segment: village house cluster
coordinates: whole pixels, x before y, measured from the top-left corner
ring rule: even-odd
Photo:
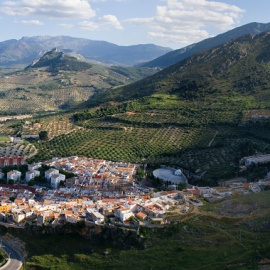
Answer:
[[[131,186],[134,184],[136,172],[138,167],[138,165],[131,163],[117,162],[109,161],[101,159],[96,159],[81,157],[74,156],[67,158],[53,158],[52,160],[42,163],[48,166],[55,168],[55,173],[58,170],[62,170],[67,171],[73,173],[76,177],[66,180],[66,185],[68,188],[75,187],[85,191],[85,193],[89,192],[93,190],[100,190],[110,192],[115,192],[119,189],[121,189],[126,186],[127,187]]]
[[[34,117],[31,115],[13,115],[15,116],[8,115],[10,116],[6,116],[0,117],[0,122],[4,122],[8,120],[20,120]]]
[[[162,223],[166,221],[166,213],[173,207],[181,207],[186,211],[188,211],[183,192],[174,190],[170,191],[154,193],[152,188],[141,187],[135,183],[135,176],[137,171],[138,165],[130,163],[116,162],[96,159],[77,157],[71,157],[67,158],[55,158],[42,164],[52,167],[45,172],[45,178],[50,182],[53,189],[47,190],[43,188],[37,188],[20,185],[1,185],[2,201],[0,209],[3,221],[19,223],[30,222],[38,225],[51,224],[75,223],[82,221],[89,223],[93,223],[100,224],[108,221],[113,224],[128,224],[136,222],[153,223],[153,222]],[[27,181],[34,177],[42,163],[28,165],[29,170],[26,174]],[[74,173],[75,177],[66,179],[66,186],[58,189],[59,181],[64,180],[66,175],[59,173],[60,170],[64,170]],[[16,179],[20,179],[20,172],[16,171],[12,171],[7,174],[17,175]],[[10,202],[7,198],[15,198],[14,202]]]
[[[59,225],[67,223],[75,223],[83,221],[87,224],[103,224],[106,222],[117,225],[141,225],[162,224],[170,222],[170,212],[187,213],[190,209],[191,205],[201,206],[203,198],[208,201],[215,197],[219,199],[231,195],[238,194],[241,188],[241,184],[234,184],[221,190],[219,187],[212,188],[204,187],[197,187],[180,191],[175,190],[169,191],[153,192],[153,190],[145,188],[143,189],[136,185],[131,187],[125,195],[108,197],[104,194],[96,192],[87,195],[73,188],[63,188],[51,190],[47,190],[19,185],[3,185],[2,183],[0,190],[2,201],[0,208],[2,222],[3,221],[11,223],[24,224],[26,223],[40,225]],[[270,180],[262,180],[257,183],[252,183],[242,188],[246,192],[259,192],[254,186],[270,186]],[[16,198],[13,203],[6,199],[11,197]]]
[[[129,226],[140,225],[162,224],[170,222],[170,213],[177,213],[181,214],[190,211],[192,205],[199,206],[203,205],[203,200],[210,202],[232,195],[253,193],[262,191],[266,187],[270,187],[270,180],[261,180],[255,183],[248,183],[241,179],[236,179],[227,182],[225,186],[211,187],[194,187],[185,189],[181,191],[173,190],[156,192],[151,188],[144,187],[136,183],[137,164],[118,162],[72,156],[68,158],[55,158],[46,162],[28,165],[28,170],[25,181],[29,181],[40,173],[39,169],[43,164],[50,167],[45,173],[45,178],[51,183],[52,189],[46,189],[42,187],[30,187],[26,185],[14,185],[0,184],[0,197],[2,202],[0,206],[0,220],[10,223],[23,224],[49,225],[51,226],[68,223],[76,223],[82,221],[86,224],[100,224],[109,223],[115,225],[125,225]],[[8,173],[8,177],[15,177],[10,179],[18,180],[21,176],[19,171],[14,170]],[[59,171],[72,172],[75,176],[71,178],[65,179],[65,175]],[[65,186],[59,188],[60,181],[65,181]]]
[[[14,222],[18,224],[27,223],[41,225],[60,225],[66,223],[76,223],[80,221],[91,224],[102,224],[106,222],[117,225],[122,224],[131,225],[131,221],[153,224],[153,222],[161,223],[165,222],[166,213],[171,206],[183,205],[183,200],[181,192],[175,191],[158,193],[152,198],[148,195],[139,195],[132,192],[132,195],[124,196],[117,198],[106,198],[91,196],[81,197],[77,196],[73,193],[68,193],[67,189],[51,190],[47,191],[43,190],[20,186],[15,186],[14,189],[6,187],[2,187],[0,191],[3,193],[5,189],[5,196],[17,196],[13,203],[3,203],[0,207],[2,220],[10,223]],[[39,200],[36,199],[38,196]],[[146,192],[141,193],[146,194]]]
[[[222,199],[226,197],[237,195],[243,195],[253,193],[257,193],[263,191],[266,187],[270,188],[270,179],[266,178],[267,179],[263,179],[257,182],[253,182],[247,183],[245,179],[235,179],[235,181],[231,181],[231,183],[228,182],[227,184],[223,186],[209,187],[198,187],[196,186],[190,189],[186,189],[184,192],[186,195],[186,197],[190,196],[189,198],[192,202],[196,201],[196,198],[201,198],[208,202],[213,202]]]

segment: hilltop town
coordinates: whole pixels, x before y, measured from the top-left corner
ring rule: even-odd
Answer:
[[[131,163],[115,162],[104,160],[73,156],[68,158],[54,158],[48,161],[27,165],[28,169],[25,175],[26,184],[39,175],[42,167],[48,168],[45,172],[45,178],[50,185],[50,189],[40,186],[29,186],[25,184],[20,184],[21,172],[17,170],[12,170],[7,173],[8,180],[13,180],[15,185],[1,184],[0,188],[1,198],[0,215],[2,222],[23,226],[27,224],[41,226],[45,225],[52,226],[61,225],[67,223],[103,224],[108,223],[123,226],[150,226],[154,224],[164,224],[169,223],[173,220],[171,216],[177,214],[182,215],[191,211],[195,207],[233,195],[259,192],[270,186],[270,179],[265,179],[255,183],[247,183],[241,178],[226,182],[226,186],[208,187],[199,187],[195,186],[178,191],[173,184],[169,190],[156,191],[152,188],[141,185],[136,179],[136,175],[139,165]],[[75,176],[66,178],[66,172],[71,173]]]

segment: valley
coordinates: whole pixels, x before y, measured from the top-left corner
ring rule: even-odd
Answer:
[[[22,227],[19,220],[14,228],[1,228],[1,235],[9,233],[25,242],[28,255],[24,269],[86,269],[90,266],[100,270],[109,267],[113,269],[165,269],[169,264],[171,269],[260,269],[269,258],[269,184],[270,162],[243,163],[243,157],[268,157],[270,153],[270,84],[268,79],[270,75],[270,32],[262,32],[262,26],[252,24],[249,32],[238,36],[240,29],[234,31],[233,40],[214,39],[221,44],[204,48],[209,42],[199,44],[191,55],[171,64],[151,67],[102,65],[88,61],[63,49],[52,49],[23,69],[3,68],[0,73],[0,114],[10,119],[1,119],[0,130],[1,156],[22,156],[30,166],[39,164],[42,168],[39,174],[28,181],[17,180],[28,188],[37,188],[42,193],[37,195],[26,192],[1,197],[20,211],[25,207],[33,210],[35,206],[28,204],[31,199],[37,205],[46,202],[46,211],[28,219]],[[183,171],[188,181],[187,186],[161,180],[153,176],[153,171],[162,166]],[[159,216],[153,216],[144,223],[140,219],[149,210],[163,209],[158,206],[144,207],[157,201],[166,208],[165,222],[156,222]],[[62,174],[65,168],[77,164],[78,160],[82,160],[81,168],[76,171],[77,177],[65,180]],[[129,210],[134,203],[138,207],[130,217],[116,222],[118,212]],[[53,176],[54,182],[44,178],[47,170],[57,168],[63,170],[59,176]],[[134,177],[128,187],[124,186],[127,166],[133,166]],[[3,167],[2,185],[7,184],[7,177],[8,169],[26,169],[12,163],[13,167]],[[176,207],[169,194],[181,194],[183,201]],[[107,218],[98,226],[92,221],[102,213]],[[18,216],[12,212],[2,221],[13,220]],[[61,209],[52,210],[54,203],[65,204]],[[54,227],[63,212],[66,220]],[[49,218],[37,226],[37,218]],[[198,193],[202,190],[209,190],[208,197]],[[80,200],[92,205],[90,211]],[[13,136],[14,144],[7,141],[8,136]],[[56,214],[51,220],[47,210]],[[18,194],[24,198],[31,196],[22,203]],[[117,178],[121,184],[110,184]],[[171,60],[166,54],[163,59]],[[58,189],[61,181],[62,190]]]

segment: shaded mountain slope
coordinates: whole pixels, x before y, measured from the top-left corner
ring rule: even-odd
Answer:
[[[251,34],[253,35],[261,33],[270,30],[270,23],[265,24],[261,23],[254,23],[256,22],[242,26],[238,27],[225,33],[216,36],[188,46],[168,53],[153,60],[146,63],[141,64],[140,66],[152,68],[157,68],[162,69],[174,64],[191,56],[201,51],[216,47],[222,44],[247,34]]]
[[[248,35],[244,36],[236,40],[193,56],[177,63],[152,76],[124,87],[119,88],[114,91],[108,91],[95,98],[105,100],[125,100],[132,99],[159,93],[176,94],[181,98],[191,99],[196,98],[211,97],[235,93],[238,95],[252,95],[258,98],[264,93],[268,93],[270,86],[268,79],[270,73],[269,64],[270,56],[269,52],[270,48],[270,39],[269,32],[265,32],[256,36]]]

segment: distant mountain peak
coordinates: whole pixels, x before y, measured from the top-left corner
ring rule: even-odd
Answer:
[[[43,56],[36,60],[30,65],[26,67],[26,69],[33,68],[39,68],[46,67],[48,71],[53,73],[58,72],[61,70],[72,71],[79,71],[91,68],[90,64],[83,61],[81,61],[77,58],[64,53],[57,48],[53,48],[53,49],[47,52],[45,52]]]

